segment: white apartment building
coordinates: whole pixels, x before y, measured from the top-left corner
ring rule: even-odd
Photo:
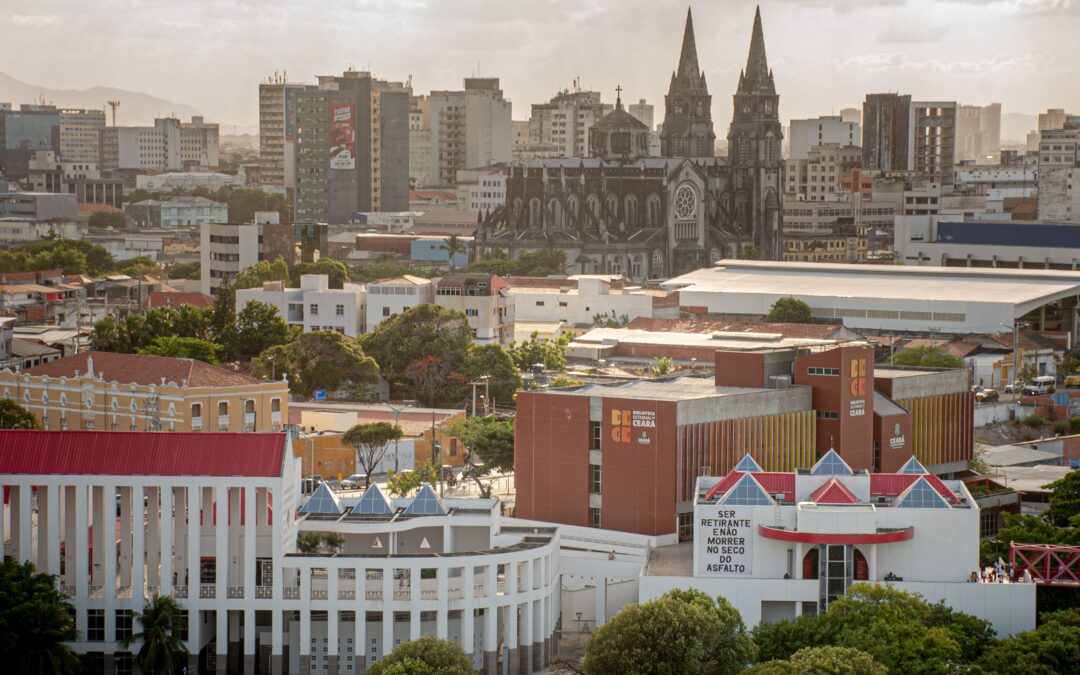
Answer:
[[[76,652],[101,656],[105,672],[130,672],[131,650],[122,641],[136,630],[134,617],[154,595],[174,596],[188,619],[182,638],[190,651],[188,672],[358,673],[402,643],[427,634],[458,642],[481,672],[494,675],[500,655],[504,672],[535,672],[549,664],[559,609],[559,539],[555,528],[502,525],[498,500],[440,499],[427,484],[411,499],[389,499],[375,486],[358,499],[343,500],[324,486],[302,503],[298,493],[300,460],[294,458],[287,434],[152,433],[8,430],[0,433],[0,483],[10,494],[1,518],[3,554],[60,577],[60,589],[74,607],[79,640],[72,645]],[[297,551],[298,533],[340,534],[345,543],[337,550]]]
[[[506,205],[506,169],[504,164],[491,167],[476,169],[469,169],[457,172],[458,208],[486,213]]]
[[[478,344],[507,344],[512,340],[513,306],[508,297],[506,280],[496,275],[472,273],[454,273],[446,275],[434,282],[435,288],[434,303],[444,308],[464,313],[469,323],[474,342]]]
[[[790,146],[789,159],[794,160],[806,159],[814,147],[829,144],[841,146],[861,146],[861,135],[860,124],[856,122],[845,122],[841,116],[823,116],[818,118],[808,119],[791,119],[789,139]]]
[[[851,175],[852,170],[861,166],[862,148],[852,145],[824,144],[814,146],[801,158],[793,158],[785,160],[787,180],[785,194],[796,200],[823,201],[834,199],[841,190],[840,178]]]
[[[178,170],[191,166],[218,167],[220,154],[218,125],[205,123],[202,117],[195,116],[190,123],[182,123],[178,118],[158,118],[151,127],[105,127],[100,130],[101,144],[101,167],[107,169],[126,169],[130,170],[153,169]]]
[[[199,188],[216,191],[224,187],[243,187],[243,181],[238,177],[233,175],[214,172],[169,172],[164,173],[145,175],[141,174],[136,176],[136,187],[154,192],[173,192],[179,190],[193,190]]]
[[[0,243],[16,245],[38,242],[45,238],[56,237],[67,239],[80,239],[84,237],[89,229],[85,222],[49,220],[43,221],[20,217],[0,217]]]
[[[434,302],[434,283],[429,279],[408,275],[400,277],[377,280],[367,284],[366,313],[365,325],[368,331],[372,331],[384,320],[419,305]]]
[[[207,223],[203,225],[200,232],[201,293],[216,296],[223,282],[232,283],[240,271],[258,262],[261,254],[261,229],[258,224]]]
[[[576,90],[572,91],[564,90],[551,99],[548,103],[533,104],[529,124],[529,143],[535,153],[541,153],[546,157],[552,148],[562,157],[588,157],[588,132],[592,125],[614,109],[611,104],[601,103],[600,92]]]
[[[508,293],[515,323],[534,323],[557,322],[573,326],[592,326],[596,315],[613,316],[630,320],[641,317],[654,317],[654,299],[666,297],[666,292],[643,288],[629,283],[620,277],[593,275],[573,275],[562,279],[528,278],[511,278]]]
[[[629,114],[640,121],[647,126],[650,132],[654,132],[654,105],[647,103],[646,99],[640,99],[638,103],[632,103],[627,106]]]
[[[366,331],[366,302],[367,290],[364,284],[344,283],[342,289],[330,289],[328,275],[301,275],[301,288],[287,288],[282,281],[264,282],[262,288],[238,289],[235,294],[236,312],[241,311],[249,302],[256,301],[275,306],[288,325],[298,326],[305,332],[333,330],[352,338]]]
[[[1037,170],[1035,166],[967,165],[954,167],[954,186],[958,191],[970,189],[985,194],[988,205],[993,205],[995,210],[999,211],[1003,210],[1003,200],[1009,198],[1030,198],[1036,196]]]
[[[1062,222],[1080,222],[1080,116],[1068,116],[1062,128],[1042,131],[1040,135],[1038,169],[1038,217],[1042,220]]]
[[[511,102],[505,99],[497,78],[465,78],[463,91],[434,91],[425,99],[430,131],[430,161],[431,183],[435,185],[453,185],[458,171],[503,162],[509,162],[512,158],[513,130]]]

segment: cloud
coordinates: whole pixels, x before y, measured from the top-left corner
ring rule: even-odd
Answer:
[[[889,72],[900,72],[979,75],[991,73],[1010,74],[1033,73],[1044,71],[1050,59],[1042,54],[1021,54],[1015,55],[1001,53],[985,59],[944,61],[939,59],[913,60],[903,51],[859,55],[832,62],[840,70],[852,70],[872,73]]]
[[[50,14],[30,14],[8,13],[0,13],[0,24],[10,24],[18,27],[31,28],[38,28],[48,26],[56,23],[60,20],[56,15]]]
[[[948,24],[932,25],[910,25],[906,26],[899,24],[893,23],[876,38],[876,42],[887,44],[926,44],[938,42],[952,30]]]

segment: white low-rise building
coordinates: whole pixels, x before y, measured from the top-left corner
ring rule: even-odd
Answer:
[[[333,330],[352,338],[365,331],[367,287],[363,284],[344,283],[342,289],[330,289],[328,275],[302,275],[300,288],[287,288],[282,281],[265,282],[261,288],[236,290],[236,311],[240,312],[249,302],[256,301],[275,306],[287,324],[299,327],[305,332],[324,330]]]
[[[595,324],[594,318],[599,315],[623,323],[640,317],[651,318],[655,317],[654,304],[658,298],[662,300],[670,295],[665,291],[643,288],[617,276],[597,275],[574,275],[564,278],[538,278],[510,277],[508,291],[515,322],[532,323],[557,321],[573,326],[591,326]]]
[[[105,672],[130,672],[133,646],[122,644],[137,629],[135,616],[155,594],[176,598],[186,619],[182,637],[191,654],[187,672],[358,673],[402,643],[427,634],[458,642],[483,674],[536,672],[549,664],[559,609],[559,539],[555,527],[503,525],[497,500],[440,499],[427,484],[412,499],[389,499],[376,487],[347,502],[323,486],[301,504],[298,465],[285,434],[150,433],[10,430],[0,432],[0,483],[9,497],[3,507],[2,554],[58,576],[60,589],[73,606],[79,638],[73,649],[102,658]],[[340,544],[299,551],[298,534],[338,535]]]
[[[405,276],[378,280],[367,284],[366,320],[367,330],[372,331],[384,320],[421,304],[434,302],[434,285],[430,279],[409,275]]]
[[[940,480],[911,458],[896,475],[854,471],[831,449],[814,466],[791,473],[764,472],[748,454],[726,477],[698,477],[694,501],[694,541],[654,549],[640,582],[640,601],[655,598],[672,589],[692,587],[729,599],[749,626],[824,611],[854,583],[862,581],[887,583],[989,621],[1001,637],[1035,628],[1035,583],[974,583],[970,576],[979,569],[979,507],[961,480]]]

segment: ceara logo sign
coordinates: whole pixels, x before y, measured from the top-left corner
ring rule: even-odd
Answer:
[[[639,444],[646,445],[650,442],[645,429],[656,429],[655,411],[619,410],[611,410],[611,440],[617,443],[631,443],[636,435]]]

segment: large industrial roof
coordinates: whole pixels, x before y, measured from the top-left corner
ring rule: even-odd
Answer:
[[[726,294],[758,294],[783,296],[861,298],[888,300],[934,301],[984,303],[1007,303],[1019,306],[1030,305],[1030,309],[1071,295],[1080,295],[1080,272],[1057,270],[979,268],[780,262],[740,260],[722,260],[710,268],[701,269],[667,281],[664,285],[668,289]]]
[[[588,384],[571,390],[561,389],[545,390],[550,393],[613,398],[629,398],[647,400],[671,400],[678,401],[697,398],[709,398],[730,395],[740,395],[767,390],[741,387],[716,387],[713,378],[697,377],[681,377],[667,380],[639,380],[615,385],[603,384]]]

